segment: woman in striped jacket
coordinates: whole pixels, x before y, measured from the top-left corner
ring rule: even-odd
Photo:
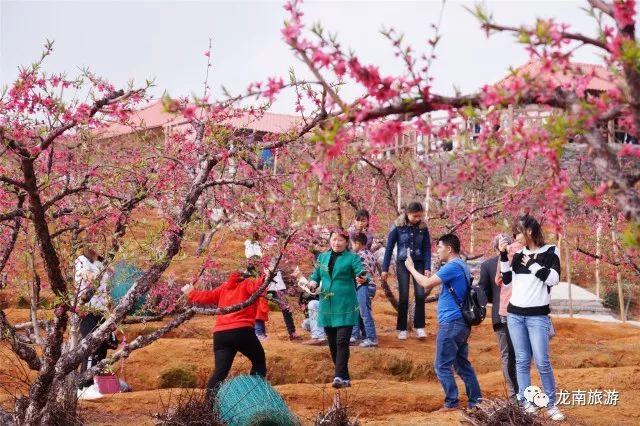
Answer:
[[[546,406],[548,416],[553,420],[563,420],[564,416],[555,404],[556,400],[556,385],[549,355],[550,310],[549,306],[551,287],[559,283],[560,275],[560,260],[558,248],[554,245],[546,244],[538,221],[529,215],[524,215],[517,220],[513,227],[514,239],[525,247],[517,252],[510,262],[507,255],[508,242],[502,237],[499,245],[500,257],[500,268],[504,285],[512,286],[512,293],[507,309],[507,320],[509,332],[515,351],[518,388],[518,399],[523,402],[525,411],[532,413]],[[532,355],[545,392],[537,392],[540,388],[531,388],[530,366]]]

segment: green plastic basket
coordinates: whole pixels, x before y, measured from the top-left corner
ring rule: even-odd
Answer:
[[[289,409],[282,398],[273,387],[260,376],[241,375],[227,380],[220,387],[217,395],[216,408],[222,421],[229,426],[268,426],[292,426],[300,424]]]
[[[124,262],[118,262],[114,267],[114,271],[113,276],[109,279],[108,284],[109,292],[114,303],[117,304],[122,297],[126,294],[136,281],[136,280],[142,276],[143,271],[132,264]],[[138,298],[131,313],[139,311],[145,303],[147,297],[145,293]]]

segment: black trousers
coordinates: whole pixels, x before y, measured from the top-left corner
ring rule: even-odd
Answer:
[[[214,371],[208,381],[206,388],[207,397],[212,401],[222,381],[226,379],[232,366],[235,357],[238,351],[247,357],[252,363],[250,374],[265,377],[267,371],[265,353],[263,348],[252,327],[244,327],[224,331],[214,332],[213,339],[213,345],[215,366]]]
[[[495,332],[498,337],[499,347],[503,372],[506,382],[507,378],[511,382],[507,384],[507,390],[510,392],[509,397],[518,392],[515,352],[508,328],[507,323],[498,323],[493,326]]]
[[[278,304],[282,314],[289,335],[295,334],[296,330],[294,319],[292,314],[291,307],[288,302],[285,295],[284,291],[268,291],[268,294],[272,296],[273,300]]]
[[[105,320],[103,316],[92,313],[89,313],[80,319],[80,332],[83,339],[86,336],[96,329]],[[109,345],[107,341],[104,341],[93,354],[84,359],[80,366],[80,373],[84,373],[88,369],[95,365],[100,361],[106,358]],[[94,382],[93,378],[81,383],[80,387],[83,388],[92,385]]]
[[[344,379],[349,380],[348,364],[350,353],[350,349],[349,342],[353,327],[351,326],[343,326],[341,327],[325,327],[325,331],[327,338],[332,358],[335,368],[335,376]]]
[[[409,300],[409,283],[413,282],[414,289],[415,305],[414,328],[425,328],[425,289],[417,283],[405,266],[404,262],[397,262],[396,267],[399,297],[398,304],[397,330],[407,331],[407,324]],[[421,273],[424,273],[425,267],[416,263],[416,270]]]

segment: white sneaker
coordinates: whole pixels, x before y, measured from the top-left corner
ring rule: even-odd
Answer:
[[[370,339],[364,339],[359,345],[359,347],[367,348],[376,347],[378,346],[378,342]]]
[[[95,383],[92,385],[82,389],[78,389],[77,394],[78,399],[83,400],[96,400],[102,398],[104,395],[98,390],[98,386]]]
[[[417,328],[416,330],[416,334],[418,339],[423,340],[427,338],[427,333],[426,333],[424,328]]]
[[[537,406],[527,401],[525,401],[523,407],[525,412],[529,414],[535,414],[540,409]]]
[[[407,331],[405,330],[403,331],[399,331],[398,334],[397,338],[400,340],[406,340],[407,338]]]
[[[553,407],[547,410],[547,416],[552,420],[557,421],[561,421],[565,420],[565,417],[562,412],[561,412],[557,406],[553,406]]]

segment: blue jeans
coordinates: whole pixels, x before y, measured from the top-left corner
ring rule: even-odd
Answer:
[[[481,390],[475,372],[468,359],[468,345],[467,341],[470,334],[470,327],[460,318],[451,322],[439,323],[436,344],[435,371],[445,393],[445,407],[457,407],[459,403],[458,390],[453,373],[453,369],[461,377],[465,384],[465,388],[468,399],[469,408],[478,404],[481,397]]]
[[[508,313],[507,318],[508,328],[515,352],[518,389],[518,400],[524,401],[523,392],[531,383],[530,367],[532,354],[542,384],[543,390],[549,398],[548,407],[554,407],[556,400],[556,388],[553,370],[550,362],[549,351],[549,340],[550,320],[548,315],[526,316]]]
[[[372,314],[372,300],[376,292],[376,286],[363,285],[358,287],[357,292],[357,298],[359,306],[360,317],[364,327],[364,337],[377,343],[377,335],[374,320]],[[352,337],[359,340],[362,337],[360,328],[358,326],[354,326],[352,334]]]

